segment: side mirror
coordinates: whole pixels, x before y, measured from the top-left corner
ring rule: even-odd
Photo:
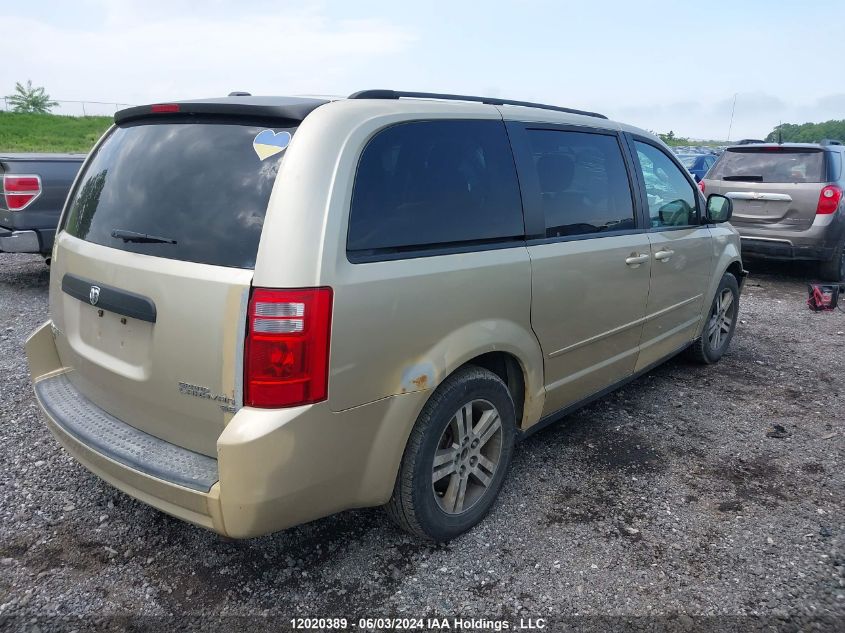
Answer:
[[[706,206],[706,218],[709,223],[721,223],[729,221],[732,216],[733,207],[732,202],[729,198],[719,194],[712,194],[708,196]]]

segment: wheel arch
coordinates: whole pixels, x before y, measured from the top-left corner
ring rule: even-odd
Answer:
[[[525,372],[518,358],[510,352],[496,351],[482,354],[471,359],[454,371],[458,371],[463,367],[474,365],[486,369],[499,377],[506,385],[514,402],[516,423],[518,428],[523,428],[524,423],[525,395],[526,391]]]
[[[519,428],[525,428],[538,420],[543,407],[545,391],[543,385],[543,355],[535,335],[529,330],[509,321],[493,320],[469,324],[452,333],[433,346],[425,356],[403,368],[401,378],[401,392],[406,393],[423,390],[433,391],[455,372],[467,365],[479,366],[489,370],[501,378],[509,388],[517,410],[517,421]]]
[[[725,270],[725,272],[733,274],[737,281],[740,286],[741,287],[745,277],[747,273],[744,269],[742,263],[739,259],[735,259],[729,264]],[[719,276],[719,280],[724,274]]]

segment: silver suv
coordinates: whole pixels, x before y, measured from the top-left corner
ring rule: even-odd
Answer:
[[[845,147],[837,141],[826,141],[819,144],[785,143],[781,144],[748,144],[727,148],[700,185],[704,192],[722,194],[732,199],[734,211],[733,222],[741,236],[743,253],[749,257],[818,262],[820,275],[826,280],[839,281],[845,279],[845,213],[842,209],[845,178],[842,166]]]
[[[720,195],[704,200],[690,175],[657,137],[599,115],[551,106],[460,96],[368,91],[337,101],[243,96],[138,107],[121,111],[85,163],[71,191],[57,234],[50,283],[50,319],[26,344],[35,392],[54,435],[84,466],[127,493],[175,516],[232,537],[261,535],[352,507],[384,505],[397,524],[424,538],[448,540],[483,519],[504,483],[515,441],[630,380],[684,349],[706,364],[722,357],[734,331],[743,276],[738,236],[728,223],[732,203]]]

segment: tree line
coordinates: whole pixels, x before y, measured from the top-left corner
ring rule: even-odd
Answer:
[[[788,123],[779,125],[764,138],[768,142],[798,142],[817,143],[824,139],[845,140],[845,120],[831,120],[819,123],[792,124]]]

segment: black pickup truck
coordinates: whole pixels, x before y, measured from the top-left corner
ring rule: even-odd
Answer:
[[[2,187],[0,198],[0,252],[38,253],[43,254],[48,265],[59,217],[70,187],[85,157],[83,154],[20,154],[0,153],[0,183]]]

